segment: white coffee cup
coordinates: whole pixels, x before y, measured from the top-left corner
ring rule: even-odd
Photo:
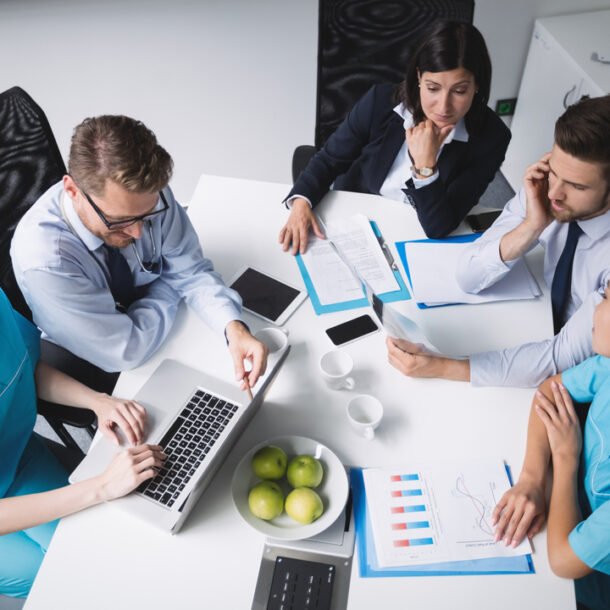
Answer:
[[[345,352],[338,350],[333,350],[324,353],[320,359],[319,366],[320,370],[325,381],[329,388],[334,389],[346,389],[350,390],[354,388],[355,383],[353,378],[349,376],[353,369],[353,359]]]
[[[276,327],[264,327],[255,333],[255,337],[260,341],[266,345],[269,351],[269,355],[283,351],[288,346],[288,331],[284,329]]]
[[[380,401],[376,398],[370,395],[358,395],[351,399],[346,408],[348,420],[357,433],[369,440],[373,439],[375,435],[375,430],[379,425],[383,416],[383,407]]]

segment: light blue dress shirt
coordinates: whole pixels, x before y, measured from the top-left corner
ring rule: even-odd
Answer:
[[[210,261],[204,257],[195,231],[183,208],[176,202],[169,186],[163,191],[170,209],[143,224],[142,238],[122,250],[132,272],[139,296],[125,313],[117,312],[109,286],[109,274],[102,240],[90,232],[81,222],[61,182],[49,189],[23,217],[17,228],[11,246],[13,265],[18,283],[44,337],[106,371],[122,371],[136,367],[145,361],[157,350],[168,334],[182,298],[213,329],[221,334],[230,321],[240,319],[241,301],[238,293],[226,287]],[[146,273],[139,261],[147,268],[154,264],[156,273]]]
[[[557,336],[544,341],[530,343],[502,350],[479,353],[470,357],[471,383],[476,386],[508,386],[535,387],[550,376],[574,366],[593,355],[591,333],[594,307],[601,301],[603,292],[610,277],[610,211],[600,216],[578,223],[583,232],[578,242],[574,258],[570,301],[565,314],[570,318]],[[492,285],[507,274],[516,261],[503,262],[500,256],[500,242],[502,237],[521,223],[526,215],[526,193],[522,190],[508,203],[500,216],[490,228],[464,252],[458,263],[457,280],[464,291],[476,293]],[[553,221],[540,235],[538,242],[544,249],[544,276],[547,286],[551,286],[555,269],[567,239],[568,223]]]

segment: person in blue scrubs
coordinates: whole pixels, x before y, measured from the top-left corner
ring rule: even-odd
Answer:
[[[5,294],[0,291],[0,594],[16,597],[27,597],[57,524],[57,519],[93,505],[125,495],[134,489],[143,481],[152,477],[164,458],[160,446],[139,445],[143,437],[146,415],[144,409],[136,403],[98,393],[38,360],[40,339],[37,329],[28,321],[13,310]],[[100,430],[119,444],[120,433],[133,445],[118,454],[103,475],[72,485],[68,485],[67,474],[40,437],[33,432],[36,416],[36,394],[47,400],[71,406],[91,408],[97,414]]]
[[[610,454],[607,449],[610,445],[610,287],[606,287],[604,299],[595,309],[592,336],[594,356],[558,375],[550,378],[541,386],[534,399],[528,429],[528,439],[524,465],[517,484],[502,497],[494,512],[496,523],[496,539],[515,546],[527,535],[532,537],[543,524],[546,513],[546,498],[545,487],[549,465],[552,464],[552,488],[548,510],[547,544],[551,568],[559,576],[575,579],[576,596],[579,603],[593,610],[607,610],[610,606]],[[580,422],[586,403],[590,403],[581,439]]]

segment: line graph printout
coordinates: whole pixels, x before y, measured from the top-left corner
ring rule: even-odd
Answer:
[[[510,482],[503,462],[472,461],[431,464],[394,468],[371,468],[363,471],[366,498],[379,566],[388,567],[431,564],[441,562],[524,555],[531,552],[529,541],[525,540],[516,548],[506,547],[502,541],[495,543],[491,517],[494,507],[505,491],[510,488]]]

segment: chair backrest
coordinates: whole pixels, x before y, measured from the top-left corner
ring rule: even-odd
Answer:
[[[354,104],[374,84],[384,82],[398,83],[403,80],[410,47],[424,29],[439,19],[459,21],[472,23],[474,8],[474,0],[320,0],[319,5],[317,93],[315,143],[317,149],[321,148],[328,137],[332,134]]]
[[[14,87],[0,94],[0,285],[7,295],[14,308],[31,320],[31,313],[17,285],[12,268],[9,251],[11,242],[16,226],[23,215],[32,205],[50,186],[59,181],[66,172],[65,166],[48,121],[43,111],[23,89]]]

